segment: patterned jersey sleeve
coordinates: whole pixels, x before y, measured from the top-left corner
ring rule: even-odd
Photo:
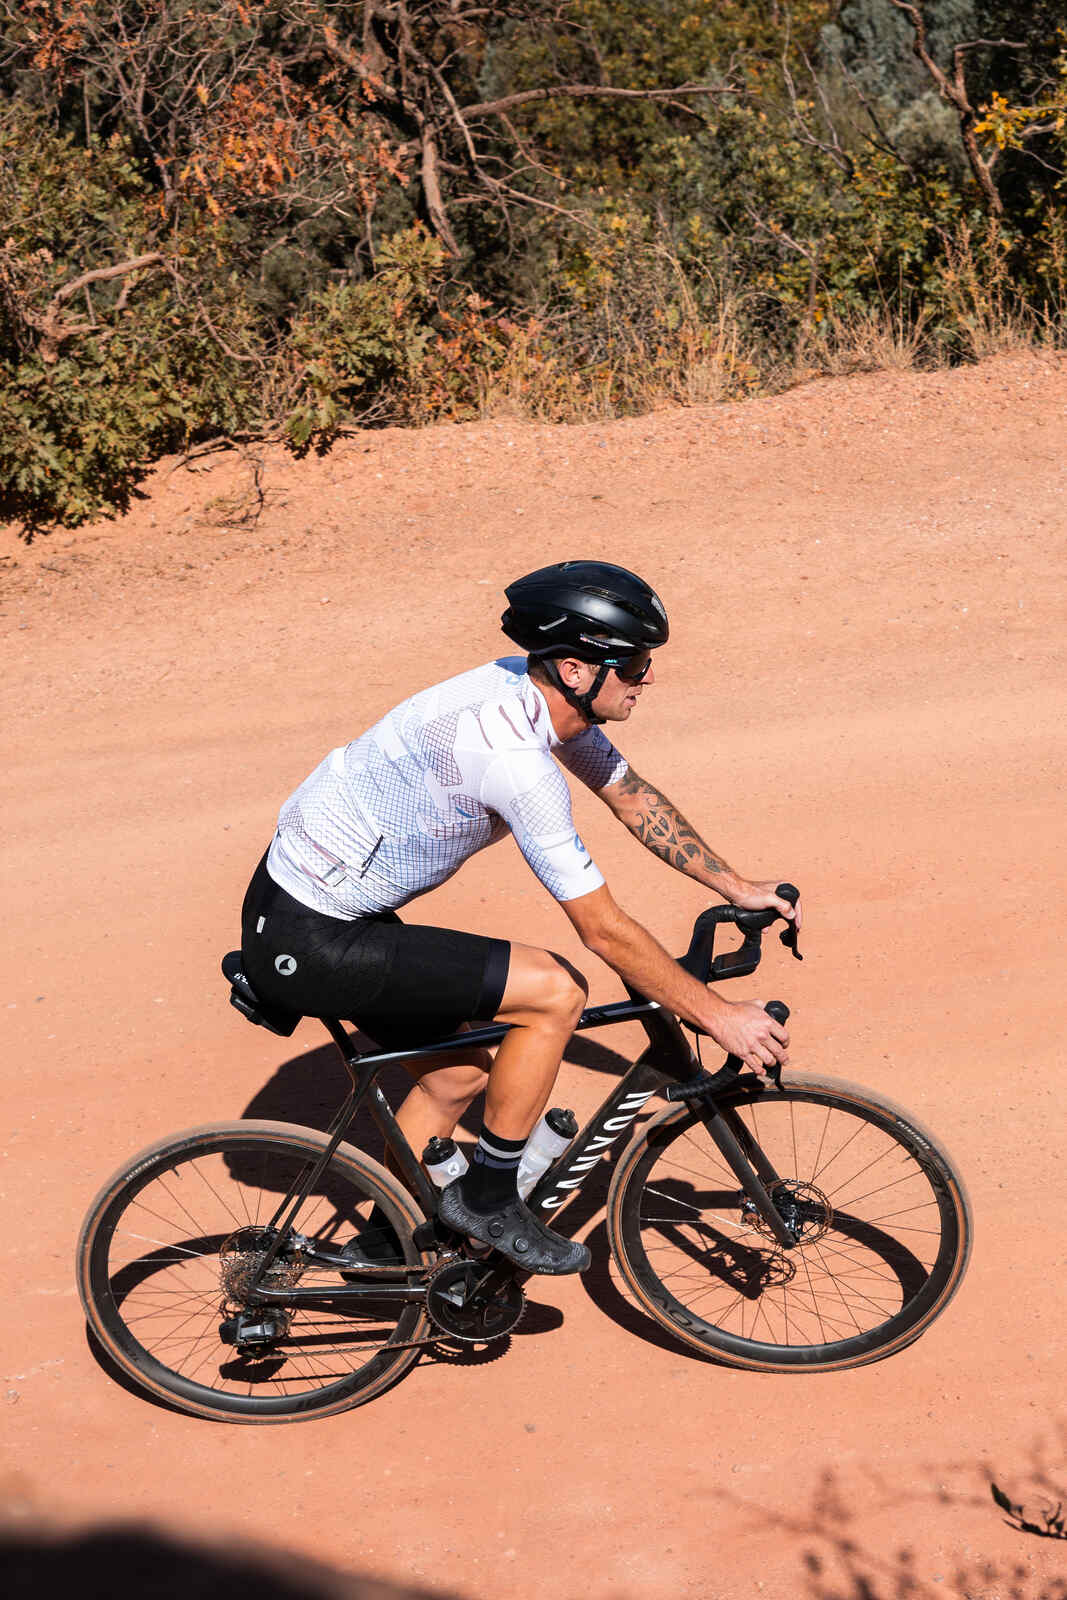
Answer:
[[[556,901],[567,901],[587,894],[604,885],[603,878],[574,827],[569,789],[562,773],[546,752],[510,753],[495,760],[485,773],[480,800],[506,822],[529,866]]]
[[[628,764],[611,743],[598,726],[592,726],[578,736],[557,746],[553,752],[557,759],[576,777],[595,792],[619,782],[628,770]]]

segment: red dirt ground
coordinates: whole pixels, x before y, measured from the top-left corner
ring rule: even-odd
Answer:
[[[777,398],[573,429],[496,423],[360,436],[304,463],[264,450],[258,524],[251,466],[234,456],[160,465],[128,518],[34,541],[1,534],[5,824],[3,834],[3,1464],[0,1487],[11,1537],[133,1522],[209,1550],[274,1551],[318,1562],[315,1581],[351,1595],[351,1574],[475,1600],[674,1600],[1063,1596],[1066,1545],[1017,1531],[990,1501],[989,1478],[1033,1511],[1067,1490],[1063,1264],[1063,824],[1067,361],[1026,355],[939,375],[892,374],[817,383]],[[73,1282],[72,1245],[86,1204],[110,1170],[163,1132],[240,1115],[285,1061],[324,1071],[314,1024],[285,1041],[247,1026],[228,1005],[217,961],[236,941],[240,897],[282,799],[317,760],[415,687],[498,653],[502,584],[523,570],[576,553],[618,560],[653,578],[672,614],[672,646],[621,745],[742,872],[798,880],[808,909],[804,966],[771,955],[751,992],[791,1001],[794,1064],[861,1080],[900,1099],[946,1139],[969,1182],[978,1225],[975,1257],[959,1297],[916,1345],[891,1360],[843,1375],[767,1378],[714,1367],[659,1338],[604,1285],[538,1280],[535,1313],[497,1360],[460,1366],[426,1360],[378,1402],[320,1423],[261,1430],[197,1421],[153,1407],[109,1380],[90,1356]],[[618,995],[507,843],[419,905],[425,919],[553,945],[589,971],[595,1000]],[[642,851],[589,796],[575,797],[581,828],[618,898],[674,949],[682,946],[702,895]],[[559,1099],[586,1111],[603,1095],[603,1075],[565,1063]]]

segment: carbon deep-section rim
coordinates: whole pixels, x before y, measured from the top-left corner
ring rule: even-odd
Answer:
[[[330,1299],[267,1314],[268,1337],[257,1350],[228,1345],[220,1330],[242,1312],[244,1287],[269,1237],[264,1231],[289,1192],[327,1146],[324,1133],[287,1124],[249,1121],[191,1130],[149,1147],[111,1178],[89,1208],[76,1249],[79,1290],[91,1330],[110,1359],[139,1387],[190,1414],[243,1423],[274,1423],[320,1417],[369,1401],[398,1379],[417,1360],[427,1325],[422,1303],[403,1302],[383,1284],[382,1296],[356,1302]],[[424,1261],[410,1236],[422,1217],[411,1196],[378,1163],[342,1143],[294,1220],[295,1233],[332,1252],[351,1244],[365,1255],[389,1253],[416,1269]],[[344,1286],[338,1270],[309,1261],[296,1251],[278,1258],[268,1278],[274,1288]],[[369,1221],[375,1205],[380,1208],[373,1230]]]
[[[765,1371],[838,1370],[880,1359],[912,1342],[946,1306],[962,1280],[970,1249],[971,1223],[965,1188],[948,1155],[912,1116],[882,1097],[847,1082],[794,1075],[780,1092],[743,1080],[718,1101],[769,1157],[779,1182],[771,1185],[779,1210],[791,1217],[799,1243],[783,1250],[750,1203],[692,1105],[670,1110],[649,1124],[625,1152],[612,1182],[607,1211],[609,1241],[622,1276],[641,1307],[674,1334],[726,1364]]]

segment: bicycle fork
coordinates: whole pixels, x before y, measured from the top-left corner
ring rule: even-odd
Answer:
[[[784,1249],[793,1249],[798,1241],[777,1210],[769,1191],[780,1181],[780,1176],[759,1145],[734,1111],[730,1108],[720,1109],[711,1101],[705,1100],[698,1113],[710,1137],[720,1152],[745,1194],[767,1226],[775,1240]]]

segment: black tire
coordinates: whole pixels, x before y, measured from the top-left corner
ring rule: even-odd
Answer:
[[[607,1222],[611,1248],[626,1284],[644,1310],[674,1334],[725,1364],[764,1371],[840,1370],[884,1358],[915,1340],[948,1303],[962,1280],[970,1249],[971,1221],[965,1189],[948,1156],[913,1117],[880,1096],[847,1082],[797,1076],[788,1079],[782,1093],[743,1079],[718,1102],[734,1111],[771,1160],[784,1186],[778,1196],[800,1218],[801,1237],[794,1249],[781,1249],[761,1219],[755,1221],[736,1180],[693,1107],[684,1104],[655,1119],[635,1138],[621,1160],[608,1194]]]
[[[257,1232],[273,1219],[288,1191],[328,1144],[323,1133],[280,1123],[251,1121],[194,1129],[151,1146],[113,1176],[90,1206],[76,1249],[79,1290],[91,1330],[110,1359],[139,1387],[190,1414],[243,1423],[275,1423],[329,1415],[373,1399],[417,1361],[427,1324],[422,1303],[403,1303],[385,1282],[380,1300],[330,1301],[291,1309],[278,1340],[252,1356],[223,1342],[219,1326],[241,1306],[241,1280],[261,1240]],[[384,1235],[365,1226],[373,1205],[388,1218],[387,1246],[415,1268],[423,1261],[411,1233],[423,1218],[410,1194],[375,1161],[342,1143],[294,1220],[295,1231],[332,1250],[357,1237],[371,1249]],[[338,1269],[279,1258],[274,1279],[280,1286],[344,1286]]]

